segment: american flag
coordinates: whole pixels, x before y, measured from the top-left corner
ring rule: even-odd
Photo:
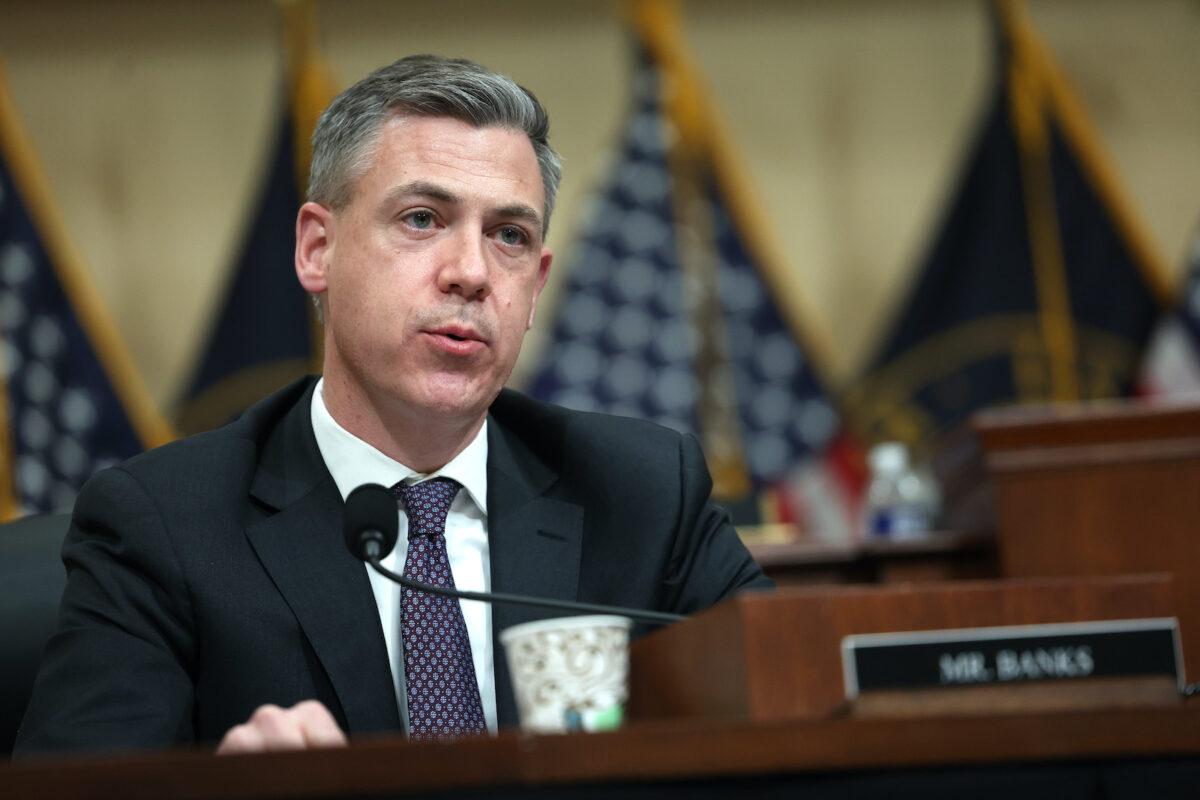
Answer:
[[[683,90],[677,73],[663,68],[644,42],[636,61],[632,108],[608,181],[596,195],[577,244],[550,339],[529,390],[538,398],[569,407],[647,419],[701,437],[714,475],[717,494],[727,500],[767,499],[739,506],[767,509],[758,521],[794,522],[820,536],[844,539],[852,534],[859,483],[853,450],[843,432],[842,420],[798,335],[777,300],[738,222],[712,151],[717,142],[678,124],[669,100]]]
[[[0,80],[0,518],[68,508],[82,484],[93,472],[170,438],[170,431],[151,407],[81,268],[76,263],[52,215],[48,194],[29,145],[17,123],[13,106]]]
[[[698,386],[693,369],[697,335],[687,308],[672,202],[673,179],[668,166],[668,146],[675,132],[661,110],[658,73],[644,60],[634,85],[634,108],[607,186],[592,200],[588,223],[574,246],[574,259],[542,365],[531,385],[533,395],[568,407],[645,418],[682,431],[697,431]]]

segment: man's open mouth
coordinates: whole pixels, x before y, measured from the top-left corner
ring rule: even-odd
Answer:
[[[448,347],[453,347],[459,352],[473,351],[481,347],[486,346],[487,342],[484,336],[474,329],[455,325],[441,328],[428,329],[426,333],[439,339]]]

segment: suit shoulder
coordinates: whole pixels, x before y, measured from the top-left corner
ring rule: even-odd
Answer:
[[[512,447],[525,449],[557,473],[585,482],[616,480],[654,480],[670,474],[677,474],[692,452],[699,453],[698,445],[688,445],[686,436],[674,430],[643,420],[600,413],[573,410],[541,402],[507,389],[492,407],[493,417]]]
[[[504,389],[490,410],[499,423],[520,431],[537,434],[542,437],[558,432],[571,437],[576,442],[592,440],[602,443],[618,443],[624,441],[641,441],[660,447],[667,446],[677,448],[683,435],[676,430],[645,420],[597,412],[574,410],[540,401],[513,390]]]
[[[132,457],[118,466],[136,478],[147,478],[180,472],[187,474],[203,473],[211,480],[241,461],[251,461],[284,416],[306,397],[315,380],[303,379],[287,386],[252,406],[236,419],[220,427],[175,440]]]

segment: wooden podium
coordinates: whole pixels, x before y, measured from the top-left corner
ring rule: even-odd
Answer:
[[[998,521],[998,546],[1001,574],[1009,577],[1102,575],[1165,571],[1175,575],[1176,608],[1181,622],[1185,662],[1191,682],[1200,680],[1200,405],[1167,406],[1113,402],[1093,405],[1007,409],[984,413],[975,420],[995,490]]]

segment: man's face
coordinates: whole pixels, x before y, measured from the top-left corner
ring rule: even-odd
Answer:
[[[345,381],[350,391],[380,411],[425,419],[468,420],[481,417],[511,373],[549,270],[551,254],[542,242],[544,191],[533,147],[523,132],[497,127],[477,128],[450,118],[394,117],[382,126],[371,165],[355,185],[349,204],[335,213],[312,204],[325,240],[308,251],[311,268],[297,267],[306,290],[324,294],[326,378]],[[305,218],[301,213],[299,250],[305,250]]]

